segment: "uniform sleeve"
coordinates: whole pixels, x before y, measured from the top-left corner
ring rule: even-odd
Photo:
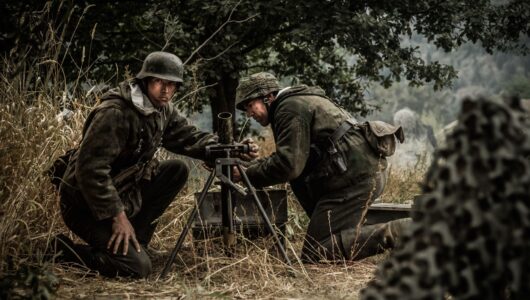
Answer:
[[[111,175],[111,164],[121,152],[125,146],[128,136],[129,124],[125,119],[123,113],[119,108],[104,108],[96,112],[91,122],[84,135],[83,140],[80,146],[78,158],[76,164],[76,171],[75,175],[80,189],[92,213],[97,220],[101,220],[112,217],[124,210],[124,206],[120,198],[117,190],[113,183]]]
[[[251,182],[255,187],[259,188],[286,182],[297,178],[302,172],[309,156],[310,142],[310,126],[309,121],[292,112],[286,112],[275,116],[276,146],[276,152],[270,156],[249,167],[246,172]]]
[[[173,111],[170,117],[171,119],[166,130],[165,130],[162,141],[162,146],[168,150],[177,154],[182,154],[194,158],[204,160],[205,158],[205,146],[217,143],[218,138],[216,135],[198,130],[195,126],[190,125],[188,121],[183,117],[179,115],[176,111]]]

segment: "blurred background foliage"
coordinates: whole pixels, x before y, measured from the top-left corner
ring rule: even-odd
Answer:
[[[530,99],[530,56],[498,52],[489,54],[478,44],[467,43],[449,53],[445,52],[426,42],[425,38],[416,35],[410,38],[407,42],[418,46],[424,59],[428,61],[435,60],[454,67],[458,77],[453,80],[451,84],[440,90],[433,89],[431,84],[413,88],[407,85],[407,81],[396,83],[387,89],[379,84],[373,84],[365,96],[367,102],[379,105],[382,109],[373,113],[370,117],[392,122],[394,112],[407,107],[416,112],[421,118],[423,122],[433,127],[437,133],[446,125],[455,120],[460,107],[460,101],[467,96],[485,95],[495,98],[516,95],[524,99]],[[530,39],[525,38],[525,43],[529,43]]]

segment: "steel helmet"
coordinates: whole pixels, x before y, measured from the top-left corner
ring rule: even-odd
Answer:
[[[249,100],[265,96],[269,94],[280,90],[279,83],[275,76],[267,72],[260,72],[241,79],[238,86],[236,90],[236,108],[240,110],[244,110],[244,104]]]
[[[183,73],[184,69],[183,64],[180,58],[173,54],[166,52],[157,51],[149,54],[145,59],[141,70],[136,77],[140,79],[143,79],[147,77],[154,77],[176,82],[183,83]]]

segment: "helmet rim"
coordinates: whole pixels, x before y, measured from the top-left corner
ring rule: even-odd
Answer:
[[[244,111],[244,105],[250,100],[258,98],[263,97],[269,94],[280,90],[279,83],[275,76],[270,73],[266,72],[260,72],[251,75],[248,77],[242,78],[236,90],[236,108],[240,110]]]
[[[154,77],[166,80],[182,83],[183,81],[183,66],[182,62],[179,57],[171,53],[161,51],[157,51],[149,54],[145,59],[143,63],[142,68],[135,78],[142,79],[149,77]]]

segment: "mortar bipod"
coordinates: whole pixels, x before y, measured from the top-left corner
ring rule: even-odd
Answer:
[[[235,239],[234,237],[232,200],[231,193],[236,191],[246,196],[246,191],[242,189],[233,182],[231,176],[231,169],[233,166],[237,167],[241,175],[242,180],[247,189],[251,194],[254,201],[269,231],[273,236],[278,247],[286,263],[292,268],[292,264],[280,239],[276,231],[273,227],[258,197],[255,189],[250,182],[244,170],[241,166],[241,162],[239,158],[217,158],[215,161],[215,166],[212,170],[202,190],[194,208],[168,259],[159,278],[164,278],[169,271],[177,255],[181,248],[185,238],[191,227],[197,215],[199,209],[203,203],[208,191],[217,176],[221,181],[221,187],[227,191],[222,194],[222,205],[226,205],[227,217],[227,221],[223,212],[223,239],[226,246],[231,246]]]

